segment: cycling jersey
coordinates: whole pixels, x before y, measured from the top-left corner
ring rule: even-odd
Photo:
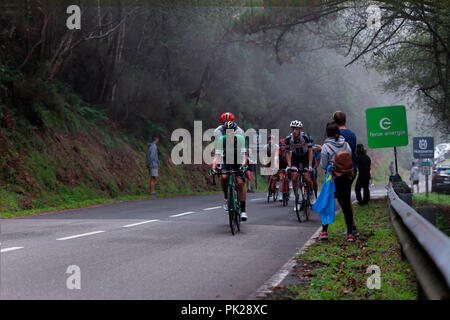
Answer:
[[[285,138],[285,142],[287,149],[291,151],[292,156],[302,157],[308,154],[308,149],[312,147],[312,143],[311,143],[307,133],[306,133],[302,131],[296,141],[292,133],[288,136]]]
[[[222,135],[217,141],[216,145],[215,154],[222,157],[222,164],[232,164],[241,165],[243,162],[243,158],[247,153],[244,135],[236,134],[233,136]],[[227,147],[233,147],[234,149],[233,151],[234,159],[227,159]],[[233,141],[230,140],[231,136],[235,140]]]
[[[220,125],[215,129],[214,134],[214,135],[216,142],[221,136],[225,135],[226,132],[225,131],[224,125]],[[238,126],[236,130],[236,134],[238,134],[244,136],[244,133],[242,129]]]

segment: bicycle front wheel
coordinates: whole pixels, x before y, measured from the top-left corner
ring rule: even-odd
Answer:
[[[232,235],[234,235],[239,231],[239,227],[238,227],[236,218],[236,214],[240,214],[237,211],[236,201],[234,189],[231,185],[229,185],[227,195],[228,193],[228,203],[229,223]]]

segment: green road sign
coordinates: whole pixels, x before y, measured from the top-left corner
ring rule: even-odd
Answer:
[[[382,148],[402,146],[408,145],[408,136],[406,111],[404,106],[390,106],[384,107],[370,108],[366,109],[366,119],[368,143],[369,148]]]

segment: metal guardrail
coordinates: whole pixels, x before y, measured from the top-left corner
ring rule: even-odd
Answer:
[[[389,185],[388,188],[388,197],[390,201],[390,207],[391,219],[402,249],[402,253],[406,256],[416,276],[419,286],[419,294],[424,294],[426,299],[437,300],[446,300],[450,299],[450,238],[439,230],[403,201],[399,197]]]

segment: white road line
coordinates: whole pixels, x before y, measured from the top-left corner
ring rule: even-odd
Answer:
[[[194,211],[190,211],[188,212],[182,213],[174,215],[169,216],[171,217],[178,217],[191,214],[195,212]]]
[[[205,211],[217,209],[221,208],[221,206],[216,206],[218,207],[214,207],[202,209],[203,210]]]
[[[258,198],[254,199],[252,199],[249,201],[254,201],[263,200],[266,198]]]
[[[132,227],[148,223],[160,221],[159,219],[153,219],[155,220],[150,220],[137,223],[126,225],[122,227]]]
[[[72,236],[56,239],[57,240],[62,240],[60,241],[66,240],[73,239],[77,238],[91,235],[106,232],[104,231],[97,231],[93,232],[82,234]]]
[[[0,251],[1,253],[11,251],[22,249],[25,247],[10,247],[12,248],[8,248],[2,249]]]

